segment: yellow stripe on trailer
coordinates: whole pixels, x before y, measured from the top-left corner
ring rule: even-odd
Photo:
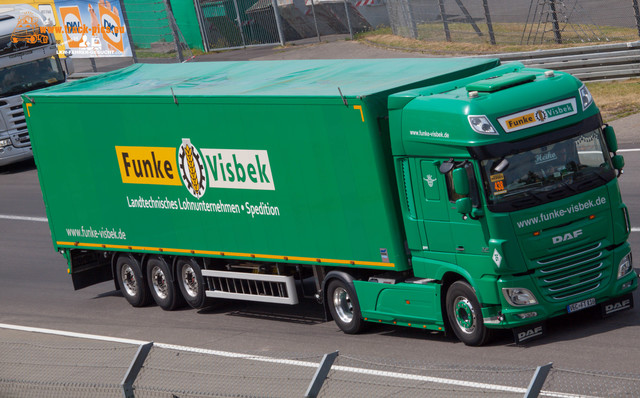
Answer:
[[[90,243],[56,241],[58,246],[73,248],[93,248],[116,249],[133,251],[179,253],[205,255],[227,257],[235,257],[257,259],[270,259],[294,262],[298,261],[303,262],[334,264],[354,265],[395,268],[395,263],[374,262],[364,261],[334,259],[314,258],[310,257],[288,256],[230,252],[201,250],[166,248],[148,247],[140,246],[117,245]]]

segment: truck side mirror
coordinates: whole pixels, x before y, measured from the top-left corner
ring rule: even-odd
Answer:
[[[470,214],[472,211],[472,203],[470,198],[468,197],[463,197],[465,198],[461,198],[456,201],[456,208],[458,212],[464,215]]]
[[[613,127],[608,125],[603,130],[605,140],[609,151],[613,153],[616,153],[618,149],[618,144],[616,136]]]
[[[454,163],[452,159],[442,163],[439,167],[439,169],[440,173],[445,174],[449,173],[454,167]]]
[[[453,181],[454,189],[457,194],[461,196],[467,196],[469,193],[469,183],[467,174],[466,169],[464,167],[453,170]]]
[[[622,168],[623,170],[625,164],[624,157],[620,155],[616,155],[611,158],[611,160],[614,168],[619,171],[618,176],[622,173]]]

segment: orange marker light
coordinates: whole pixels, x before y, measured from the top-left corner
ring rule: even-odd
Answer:
[[[533,236],[539,236],[540,235],[540,231],[537,231],[533,233]]]
[[[593,220],[595,217],[595,215],[590,215],[589,218],[591,220]]]

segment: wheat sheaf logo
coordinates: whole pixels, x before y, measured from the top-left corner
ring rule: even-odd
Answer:
[[[206,187],[206,175],[204,165],[204,161],[199,152],[191,143],[189,139],[183,139],[178,154],[178,161],[180,170],[180,174],[185,186],[194,197],[198,199],[204,195]]]

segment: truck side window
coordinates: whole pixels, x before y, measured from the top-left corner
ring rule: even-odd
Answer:
[[[469,182],[469,190],[470,194],[466,196],[468,196],[471,198],[473,206],[476,207],[480,205],[477,182],[474,174],[473,167],[471,163],[467,163],[465,167],[467,174]],[[453,178],[453,170],[452,170],[445,174],[446,183],[449,200],[451,203],[455,203],[459,199],[465,197],[456,193],[454,189]]]
[[[445,174],[445,177],[447,189],[449,200],[450,202],[454,203],[459,199],[460,199],[466,196],[459,195],[459,194],[455,192],[454,187],[452,176],[453,172],[453,170]]]

